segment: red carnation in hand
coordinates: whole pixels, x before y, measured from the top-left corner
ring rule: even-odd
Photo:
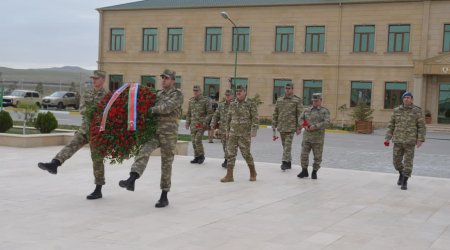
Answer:
[[[200,123],[196,123],[195,126],[195,128],[199,129],[203,128],[203,125]]]
[[[276,141],[279,137],[274,135],[272,138],[273,141]]]
[[[390,142],[386,140],[385,142],[384,140],[384,144],[387,148],[388,146],[389,148]]]
[[[309,124],[307,119],[304,119],[303,122],[302,127],[305,128],[309,127]]]

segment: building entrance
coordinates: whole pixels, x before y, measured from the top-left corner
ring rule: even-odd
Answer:
[[[445,124],[450,124],[450,83],[440,83],[439,86],[439,94],[438,119],[438,123]]]

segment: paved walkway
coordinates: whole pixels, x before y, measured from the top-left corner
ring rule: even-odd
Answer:
[[[130,161],[121,166],[107,166],[107,185],[103,188],[104,199],[89,201],[84,198],[94,187],[88,148],[84,148],[61,168],[55,177],[37,168],[36,162],[47,160],[61,148],[51,147],[32,149],[1,147],[0,181],[2,188],[0,195],[0,249],[182,249],[268,249],[272,250],[307,249],[450,249],[450,179],[413,176],[408,191],[401,191],[395,183],[397,178],[395,174],[337,169],[324,167],[319,172],[319,180],[297,179],[297,170],[281,172],[278,164],[257,162],[258,181],[248,182],[248,170],[242,160],[237,163],[234,183],[220,183],[219,179],[225,174],[225,170],[218,166],[222,160],[210,158],[202,165],[186,164],[191,157],[176,156],[174,166],[173,186],[169,196],[170,206],[163,209],[154,209],[154,204],[159,197],[159,158],[152,156],[146,174],[137,181],[135,193],[117,187],[118,180],[128,176]]]

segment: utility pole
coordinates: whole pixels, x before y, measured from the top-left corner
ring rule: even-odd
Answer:
[[[0,107],[0,111],[3,111],[3,100],[4,86],[2,72],[0,72],[1,83],[0,90],[0,100],[1,102]]]

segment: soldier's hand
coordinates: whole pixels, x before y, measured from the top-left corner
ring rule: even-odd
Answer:
[[[316,125],[313,125],[309,126],[309,131],[313,131],[317,129]]]
[[[297,128],[296,131],[296,135],[300,135],[301,133],[301,128]]]
[[[417,141],[416,143],[416,147],[419,148],[420,148],[423,143],[423,141]]]
[[[276,128],[274,127],[272,128],[273,132],[276,132]]]

